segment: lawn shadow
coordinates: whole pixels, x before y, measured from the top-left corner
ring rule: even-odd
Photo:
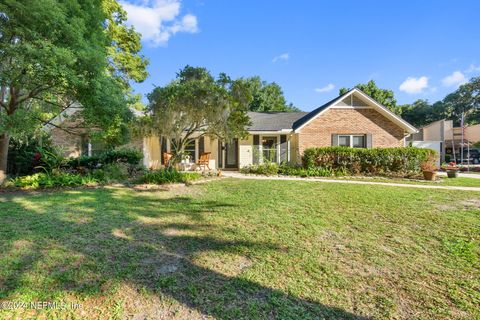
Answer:
[[[8,262],[5,266],[10,272],[0,274],[0,300],[8,300],[31,284],[26,280],[27,273],[36,271],[39,264],[47,265],[45,277],[48,281],[42,289],[52,294],[51,299],[58,292],[72,292],[82,296],[103,295],[105,290],[104,285],[110,282],[128,282],[155,294],[170,297],[183,305],[204,315],[220,319],[367,319],[341,309],[294,296],[280,290],[269,288],[243,277],[242,273],[249,265],[239,265],[236,275],[228,275],[201,265],[196,259],[203,254],[230,254],[255,261],[255,252],[281,250],[270,243],[240,240],[234,229],[227,229],[212,223],[205,217],[218,211],[235,208],[236,204],[209,200],[183,195],[174,198],[145,196],[119,189],[99,189],[95,190],[83,190],[79,193],[60,192],[55,194],[39,195],[30,198],[11,196],[9,202],[0,203],[0,217],[4,223],[0,227],[0,246],[2,252],[0,260],[7,258]],[[34,243],[32,247],[19,250],[14,245],[20,241]],[[74,207],[65,204],[65,199],[76,195]],[[57,256],[65,258],[55,261],[50,251],[54,247]]]

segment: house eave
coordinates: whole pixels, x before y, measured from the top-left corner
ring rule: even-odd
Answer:
[[[293,132],[293,130],[291,129],[282,129],[280,130],[248,130],[249,134],[287,134]]]

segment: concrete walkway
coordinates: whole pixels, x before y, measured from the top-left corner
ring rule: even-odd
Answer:
[[[480,173],[469,173],[459,172],[458,174],[458,178],[459,177],[469,178],[480,179]],[[445,172],[438,172],[436,173],[440,176],[446,177],[447,175],[447,173]]]
[[[336,183],[350,184],[369,185],[377,185],[395,187],[415,188],[422,189],[434,189],[449,190],[472,191],[480,192],[480,187],[445,186],[411,184],[392,183],[384,182],[361,181],[353,180],[339,180],[320,178],[308,178],[285,176],[270,176],[252,175],[248,175],[233,171],[223,171],[222,174],[224,177],[228,177],[241,179],[258,180],[274,180],[297,181],[313,182]]]

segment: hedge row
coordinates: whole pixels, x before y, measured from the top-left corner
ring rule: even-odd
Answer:
[[[376,148],[370,149],[342,147],[324,147],[320,148],[312,148],[306,149],[303,155],[303,166],[307,169],[317,168],[330,169],[336,172],[339,171],[354,175],[358,174],[408,176],[420,174],[422,170],[420,166],[432,156],[437,156],[434,150],[409,147],[387,148]]]
[[[89,169],[95,168],[101,165],[116,163],[123,163],[131,165],[137,165],[143,157],[143,154],[139,151],[132,149],[126,149],[122,150],[114,150],[108,151],[99,155],[89,156],[81,156],[77,158],[70,159],[67,164],[67,167],[75,168],[82,167],[91,168]]]

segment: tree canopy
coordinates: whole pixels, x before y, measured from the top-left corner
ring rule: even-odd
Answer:
[[[269,83],[260,79],[260,77],[256,76],[254,77],[240,78],[239,80],[251,94],[252,100],[249,106],[249,111],[260,112],[290,112],[301,111],[292,104],[287,104],[285,97],[281,88],[276,82]]]
[[[149,101],[148,110],[151,115],[143,120],[141,125],[144,130],[143,134],[153,134],[171,139],[176,162],[180,159],[184,152],[185,147],[195,133],[196,137],[205,135],[225,141],[238,137],[244,137],[248,134],[246,127],[250,121],[247,113],[251,98],[250,92],[245,88],[245,84],[239,80],[232,80],[224,74],[220,74],[218,78],[214,78],[205,68],[187,66],[177,74],[176,79],[163,87],[157,87],[148,96]]]
[[[116,0],[5,0],[0,3],[0,177],[4,174],[10,137],[20,137],[29,135],[74,102],[80,102],[84,108],[83,117],[86,125],[107,129],[115,126],[119,132],[119,127],[130,115],[127,107],[128,101],[129,81],[143,81],[147,75],[145,68],[148,62],[138,54],[140,48],[140,35],[125,25],[126,14]]]
[[[465,119],[465,124],[476,124],[480,123],[480,76],[472,79],[467,83],[462,85],[455,91],[449,94],[442,100],[438,101],[433,104],[429,104],[427,100],[418,100],[413,103],[400,106],[401,116],[407,121],[415,126],[419,127],[438,120],[445,119],[453,120],[455,126],[460,125],[460,120],[463,112]]]
[[[398,114],[399,112],[397,106],[397,102],[394,96],[394,91],[387,89],[382,89],[377,86],[374,80],[370,80],[365,84],[357,84],[355,87],[359,89],[368,95],[376,101],[389,109],[393,112]],[[339,94],[342,95],[352,89],[346,88],[342,88],[339,90]]]

